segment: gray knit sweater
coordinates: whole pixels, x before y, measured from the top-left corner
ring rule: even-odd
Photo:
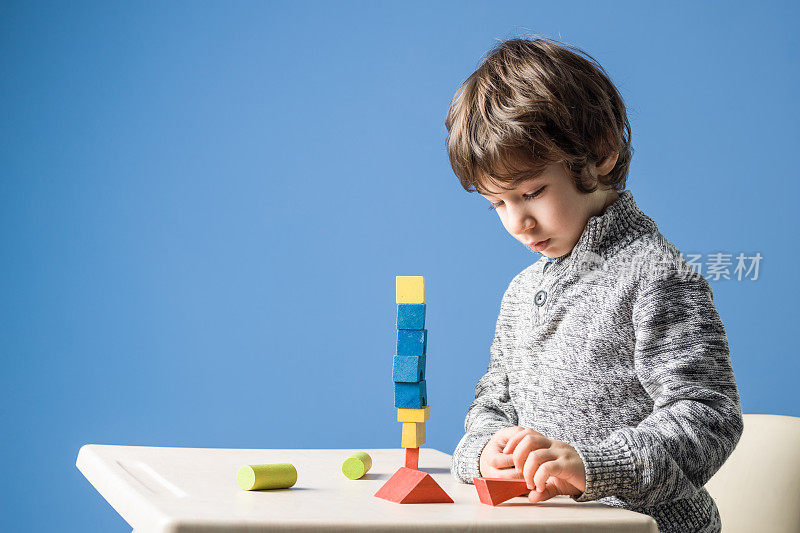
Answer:
[[[627,190],[599,216],[591,217],[573,251],[550,262],[545,256],[515,277],[503,296],[486,374],[479,380],[465,422],[466,432],[453,453],[452,472],[459,481],[470,483],[479,473],[479,455],[492,435],[501,428],[520,425],[574,446],[582,459],[586,470],[586,490],[575,501],[594,500],[654,516],[661,533],[718,532],[721,526],[718,510],[704,485],[729,456],[740,438],[743,426],[739,396],[731,366],[725,330],[714,305],[711,287],[701,275],[694,273],[674,245],[662,236],[653,220],[643,214]]]

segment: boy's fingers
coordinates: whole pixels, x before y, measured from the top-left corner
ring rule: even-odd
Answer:
[[[540,492],[533,490],[529,493],[528,498],[531,503],[537,503],[545,501],[550,499],[559,494],[558,490],[554,484],[548,483],[542,492]]]
[[[502,446],[497,442],[493,440],[490,440],[485,447],[484,450],[485,453],[498,454],[502,454]]]
[[[516,446],[513,455],[515,468],[522,474],[524,465],[529,455],[533,448],[531,435],[525,435]]]
[[[549,477],[559,477],[564,471],[563,464],[564,463],[554,457],[552,459],[542,463],[532,475],[533,481],[536,487],[546,487]]]
[[[551,439],[540,433],[534,431],[530,434],[531,436],[534,447],[534,449],[549,448],[553,443]]]
[[[495,437],[504,444],[508,439],[510,437],[514,435],[524,428],[517,426],[512,427],[507,427],[500,430],[495,433]]]
[[[533,490],[543,489],[549,476],[545,475],[544,479],[539,482],[538,476],[543,470],[544,465],[549,464],[556,459],[556,455],[548,452],[536,452],[530,453],[524,465],[523,472],[523,476],[529,488]]]
[[[494,469],[490,477],[505,479],[519,479],[522,475],[513,468],[507,468],[505,469]]]
[[[522,430],[509,437],[508,441],[503,449],[503,453],[507,454],[511,454],[514,450],[518,444],[527,434]]]
[[[516,446],[524,437],[530,437],[531,441],[533,444],[533,449],[548,448],[552,445],[552,440],[540,433],[532,430],[523,428],[523,431],[517,434],[509,440],[511,442],[513,438],[516,442]],[[507,443],[504,453],[511,453],[509,446]]]
[[[499,454],[490,459],[490,465],[494,467],[499,469],[504,468],[514,468],[514,461],[512,456],[503,454]]]
[[[511,455],[514,459],[514,468],[518,469],[521,475],[522,471],[522,467],[525,466],[525,459],[527,459],[530,452],[530,448],[528,446],[528,441],[530,440],[526,434],[514,448],[514,450]]]

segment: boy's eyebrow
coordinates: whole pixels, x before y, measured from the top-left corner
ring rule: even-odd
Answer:
[[[544,174],[542,173],[529,172],[530,176],[526,176],[526,174],[522,173],[519,180],[522,181],[526,181],[535,182],[540,180],[544,178]],[[496,195],[501,192],[490,191],[484,188],[485,194]]]

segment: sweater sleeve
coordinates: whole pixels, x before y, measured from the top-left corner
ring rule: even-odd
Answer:
[[[475,391],[475,398],[468,410],[465,422],[465,433],[458,444],[452,456],[452,474],[463,483],[473,483],[472,478],[480,475],[479,459],[484,447],[495,433],[502,428],[517,425],[518,417],[509,394],[509,382],[504,361],[508,336],[510,328],[510,320],[506,311],[509,308],[514,281],[513,280],[503,297],[493,340],[490,347],[490,359],[487,371],[478,381]]]
[[[581,502],[614,496],[634,506],[650,507],[672,500],[690,497],[703,486],[722,465],[735,448],[743,429],[742,413],[729,355],[727,340],[723,325],[713,302],[713,294],[707,281],[700,275],[690,276],[672,272],[647,283],[636,299],[632,310],[635,335],[634,364],[640,383],[654,401],[653,411],[635,427],[618,429],[601,442],[587,446],[574,446],[584,462],[586,473],[586,491],[573,499]]]

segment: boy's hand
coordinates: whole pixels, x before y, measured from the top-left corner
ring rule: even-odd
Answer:
[[[529,428],[515,427],[501,430],[506,441],[502,452],[513,460],[514,470],[521,473],[531,491],[528,499],[533,503],[545,501],[559,494],[578,495],[585,491],[586,484],[584,463],[573,447],[566,443],[548,438],[544,435]]]
[[[492,437],[482,451],[479,459],[481,476],[491,478],[522,479],[522,470],[517,471],[514,467],[514,461],[512,456],[502,452],[512,436],[517,434],[520,428],[516,427],[509,427],[497,431]]]

